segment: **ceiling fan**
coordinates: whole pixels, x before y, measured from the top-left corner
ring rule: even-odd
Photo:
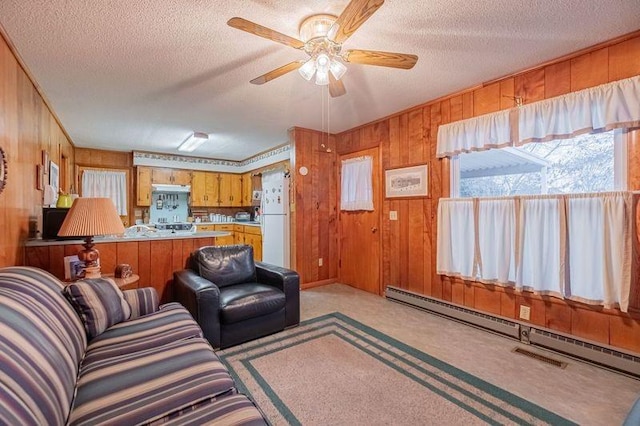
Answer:
[[[381,7],[385,0],[351,0],[339,17],[325,14],[311,16],[304,20],[300,26],[300,40],[239,17],[232,18],[226,23],[231,27],[304,51],[309,55],[310,59],[294,61],[251,80],[252,84],[263,84],[297,69],[305,80],[310,80],[315,74],[315,83],[319,85],[328,85],[331,97],[343,96],[346,92],[341,78],[347,70],[343,62],[355,63],[405,69],[411,69],[416,63],[418,59],[417,55],[377,51],[352,49],[342,52],[342,45],[357,29]]]

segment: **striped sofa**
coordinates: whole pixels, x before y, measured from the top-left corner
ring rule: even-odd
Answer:
[[[88,342],[81,319],[62,293],[64,284],[46,271],[28,267],[9,267],[0,269],[0,425],[158,424],[197,425],[213,423],[223,425],[261,425],[266,423],[260,412],[248,398],[238,393],[231,377],[206,340],[202,339],[202,332],[189,313],[179,304],[171,303],[158,307],[155,289],[126,290],[123,295],[132,308],[131,318],[112,326]]]

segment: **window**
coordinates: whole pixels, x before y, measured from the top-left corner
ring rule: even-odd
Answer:
[[[626,189],[626,139],[621,131],[608,131],[548,142],[530,143],[518,148],[512,147],[460,154],[452,159],[452,197],[488,197],[522,195],[587,193],[620,190]]]

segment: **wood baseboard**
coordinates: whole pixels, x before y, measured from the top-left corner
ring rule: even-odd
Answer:
[[[325,285],[332,284],[337,282],[337,278],[332,278],[324,280],[323,280],[305,283],[301,284],[301,289],[304,290],[316,287],[324,286]]]

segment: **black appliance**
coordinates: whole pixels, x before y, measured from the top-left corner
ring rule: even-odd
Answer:
[[[79,237],[58,237],[58,232],[69,210],[68,208],[43,208],[43,226],[42,237],[43,239],[64,240],[73,240],[82,239]]]

